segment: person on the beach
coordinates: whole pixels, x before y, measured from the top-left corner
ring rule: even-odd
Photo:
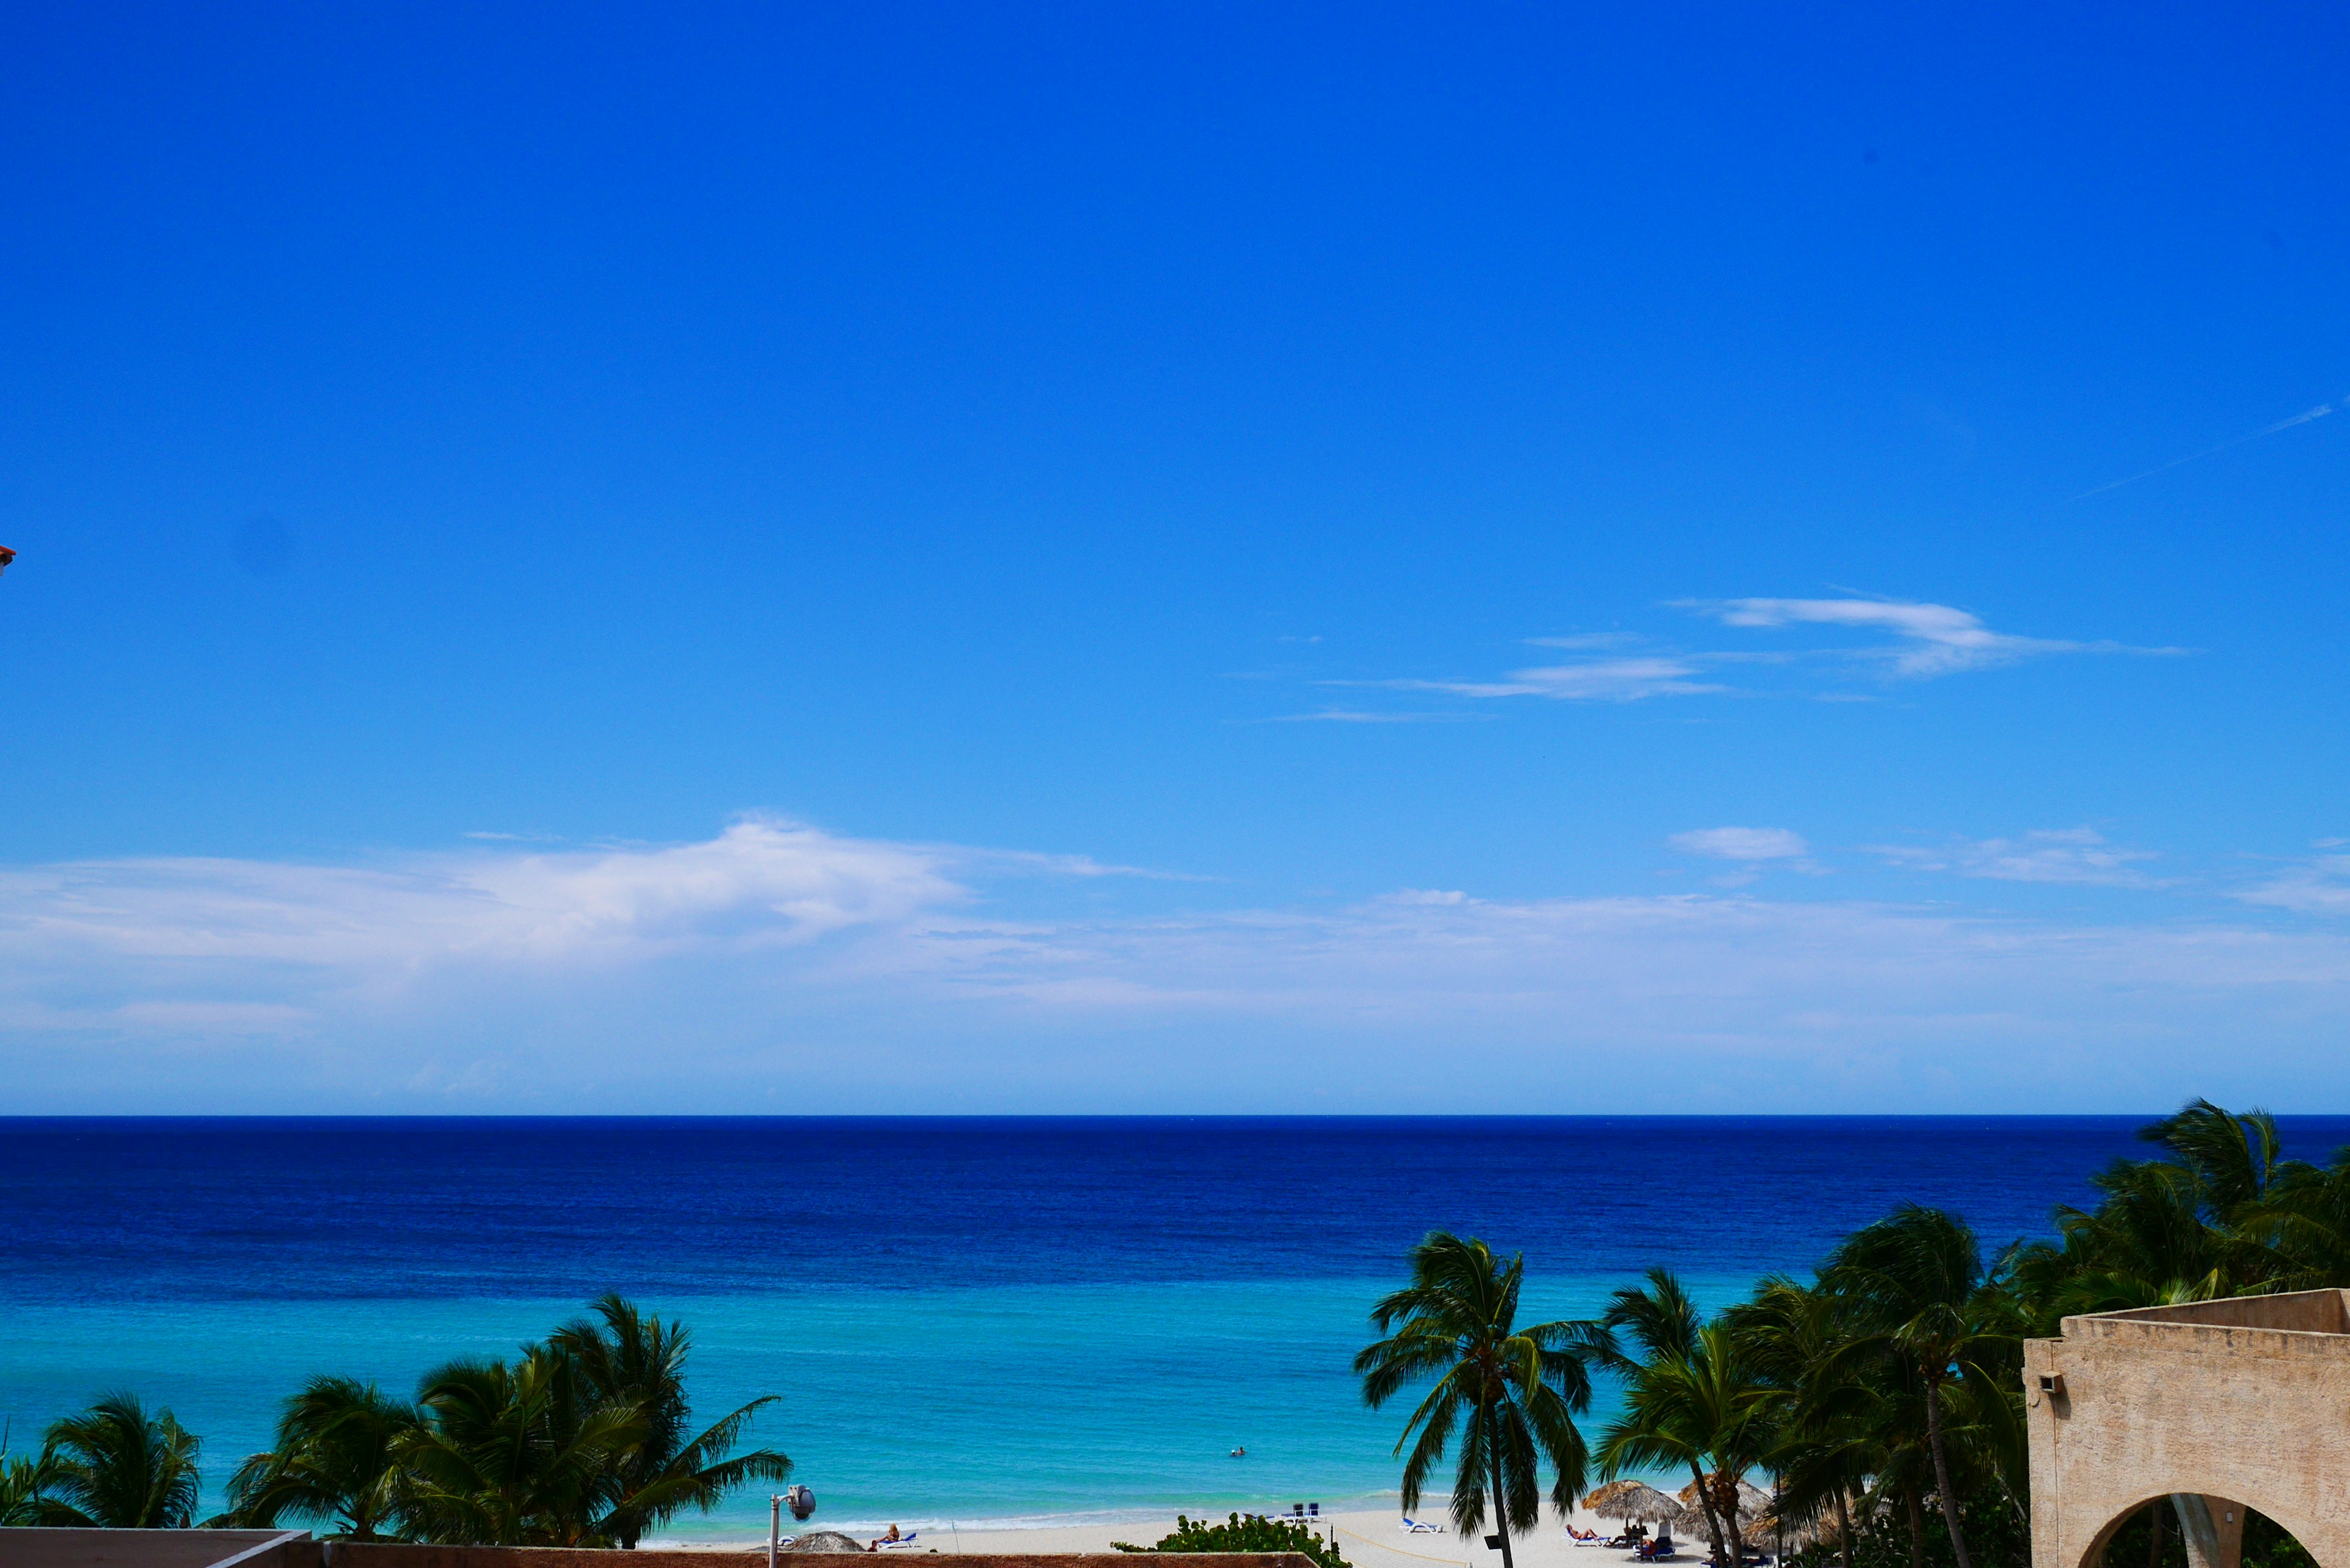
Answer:
[[[892,1522],[884,1536],[875,1539],[869,1545],[868,1550],[878,1549],[879,1545],[884,1542],[894,1542],[899,1541],[901,1537],[899,1524]]]

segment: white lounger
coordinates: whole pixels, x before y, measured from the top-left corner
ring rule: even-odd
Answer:
[[[1401,1521],[1401,1529],[1403,1532],[1410,1534],[1440,1533],[1440,1528],[1434,1524],[1416,1521],[1407,1516]]]

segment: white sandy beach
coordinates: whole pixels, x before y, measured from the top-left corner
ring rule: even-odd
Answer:
[[[1336,1531],[1339,1548],[1354,1568],[1414,1568],[1415,1564],[1450,1564],[1453,1568],[1500,1568],[1501,1553],[1485,1548],[1481,1538],[1465,1540],[1450,1532],[1413,1535],[1402,1532],[1397,1513],[1383,1511],[1326,1512],[1321,1531]],[[1176,1528],[1172,1514],[1159,1521],[1007,1529],[971,1529],[900,1521],[902,1528],[918,1528],[923,1544],[942,1553],[1112,1553],[1114,1541],[1150,1545]],[[1534,1533],[1513,1539],[1513,1557],[1519,1568],[1615,1568],[1630,1557],[1626,1552],[1573,1546],[1561,1521],[1545,1509],[1544,1523]],[[1577,1511],[1571,1518],[1575,1527],[1613,1536],[1622,1526]],[[1680,1561],[1685,1564],[1703,1562],[1702,1542],[1687,1540]],[[1232,1508],[1188,1511],[1220,1522]],[[1415,1517],[1442,1521],[1441,1500],[1437,1506]],[[838,1528],[868,1540],[879,1530]],[[729,1541],[728,1549],[764,1544],[759,1542]],[[827,1528],[820,1518],[801,1529]],[[707,1542],[660,1543],[712,1546]],[[918,1550],[908,1550],[905,1557],[922,1555]]]

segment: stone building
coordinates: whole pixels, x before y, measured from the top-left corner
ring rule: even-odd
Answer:
[[[2114,1532],[2151,1501],[2170,1499],[2197,1568],[2239,1568],[2245,1509],[2255,1510],[2293,1533],[2323,1568],[2350,1568],[2350,1293],[2330,1289],[2064,1318],[2060,1338],[2027,1341],[2024,1371],[2030,1448],[2033,1568],[2095,1568]]]

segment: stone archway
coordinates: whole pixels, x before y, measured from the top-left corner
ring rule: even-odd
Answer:
[[[2151,1500],[2177,1498],[2190,1527],[2199,1512],[2208,1521],[2203,1539],[2189,1550],[2213,1568],[2237,1568],[2246,1509],[2255,1509],[2294,1535],[2323,1568],[2350,1568],[2350,1292],[2323,1291],[2065,1318],[2062,1338],[2027,1342],[2024,1377],[2031,1453],[2034,1568],[2092,1568],[2116,1530]]]

